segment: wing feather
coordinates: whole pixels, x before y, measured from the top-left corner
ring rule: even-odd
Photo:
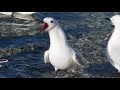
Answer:
[[[49,63],[50,62],[49,59],[49,50],[47,50],[44,54],[44,61],[45,63]]]
[[[74,54],[73,55],[73,59],[79,66],[83,65],[81,66],[86,66],[87,62],[86,64],[86,60],[81,53],[76,53]]]

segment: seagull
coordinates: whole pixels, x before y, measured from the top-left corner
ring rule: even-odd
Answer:
[[[12,15],[12,12],[0,12],[0,14],[2,14],[10,16]]]
[[[34,14],[38,12],[0,12],[0,14],[2,14],[7,15],[11,17],[25,20],[30,21],[35,21],[35,19],[33,15]]]
[[[113,17],[109,18],[104,18],[106,19],[110,21],[111,21],[114,26],[114,30],[108,42],[107,48],[106,52],[107,50],[106,54],[107,52],[107,57],[109,61],[118,71],[119,74],[120,72],[120,15],[114,15]]]
[[[80,52],[76,52],[69,44],[65,34],[62,28],[59,24],[55,19],[50,17],[47,17],[43,19],[43,30],[48,32],[50,39],[50,45],[49,50],[45,51],[44,56],[44,62],[46,63],[50,63],[54,66],[55,70],[56,73],[59,70],[69,70],[73,72],[74,73],[78,67],[82,67],[86,66],[86,60]]]
[[[37,13],[35,12],[12,12],[11,16],[15,18],[21,19],[29,21],[36,21],[34,17],[33,16],[34,13]]]

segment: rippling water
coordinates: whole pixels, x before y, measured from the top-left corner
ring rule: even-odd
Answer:
[[[44,64],[43,59],[43,55],[45,51],[49,48],[49,38],[47,33],[40,33],[40,27],[41,23],[31,23],[21,20],[20,20],[7,17],[5,18],[0,18],[0,57],[2,58],[6,58],[10,61],[1,65],[3,66],[1,67],[0,68],[0,77],[3,78],[51,78],[55,77],[54,69],[52,65],[50,64]],[[113,29],[110,25],[110,22],[104,20],[104,17],[110,17],[114,15],[115,14],[120,14],[117,12],[48,12],[46,13],[40,13],[39,15],[39,19],[43,20],[42,19],[47,16],[51,17],[56,18],[63,28],[67,36],[70,45],[79,51],[81,51],[86,59],[88,60],[89,64],[90,65],[82,70],[84,71],[80,74],[76,75],[76,78],[89,77],[93,78],[100,77],[100,78],[107,77],[113,77],[113,75],[117,72],[115,68],[108,62],[105,52],[107,43]],[[64,77],[67,75],[71,78],[70,74],[67,73],[63,71],[59,71],[59,77]]]

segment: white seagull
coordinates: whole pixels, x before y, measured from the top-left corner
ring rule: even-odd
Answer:
[[[46,63],[50,63],[54,66],[56,73],[58,69],[59,70],[69,70],[73,72],[75,72],[75,71],[77,68],[82,66],[83,68],[86,64],[86,59],[84,59],[83,55],[79,52],[77,52],[70,46],[68,42],[65,34],[63,30],[56,20],[55,19],[50,17],[46,17],[45,19],[44,17],[43,23],[44,21],[43,28],[43,29],[49,33],[50,41],[50,46],[49,50],[47,50],[44,54],[44,62]]]
[[[107,20],[110,20],[115,27],[111,37],[108,42],[107,49],[107,57],[109,61],[118,71],[120,74],[120,15],[115,15],[111,18]]]
[[[16,18],[25,20],[30,21],[35,21],[35,20],[32,15],[37,12],[0,12],[2,14],[3,14]]]
[[[12,14],[12,12],[0,12],[0,14],[8,15],[11,16]]]

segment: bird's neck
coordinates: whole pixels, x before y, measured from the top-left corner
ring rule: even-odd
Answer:
[[[115,51],[120,49],[118,48],[120,45],[119,41],[120,43],[120,27],[119,26],[115,26],[115,28],[108,42],[108,46],[107,47],[109,51],[112,50],[110,51],[117,52]]]
[[[49,33],[50,41],[50,45],[54,45],[52,46],[57,45],[64,45],[68,44],[68,42],[66,36],[64,32],[60,26],[58,28],[57,26],[53,28],[53,29],[48,32]]]
[[[114,29],[113,35],[118,36],[120,37],[120,25],[116,25]]]
[[[109,43],[115,44],[120,41],[120,25],[116,25],[113,32],[109,41]],[[115,43],[112,43],[113,42]]]

